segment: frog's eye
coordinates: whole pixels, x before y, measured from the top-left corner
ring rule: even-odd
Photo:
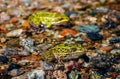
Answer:
[[[39,27],[44,28],[45,26],[45,24],[40,24]]]

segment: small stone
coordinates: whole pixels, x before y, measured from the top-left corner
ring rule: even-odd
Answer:
[[[25,27],[25,29],[29,27],[29,22],[27,20],[23,20],[25,21],[22,21],[22,25],[24,29]]]
[[[37,56],[33,54],[25,57],[22,58],[30,61],[39,61],[43,58],[39,55],[37,55]]]
[[[73,3],[66,3],[61,6],[64,8],[70,8],[71,7]]]
[[[94,25],[81,25],[77,27],[76,26],[76,30],[78,30],[85,33],[94,32],[98,32],[100,29],[99,30],[98,26]]]
[[[84,42],[81,37],[77,37],[75,40],[75,42],[79,43],[83,43]]]
[[[102,40],[103,36],[98,33],[92,32],[88,33],[87,32],[87,37],[93,41]]]
[[[120,37],[116,37],[109,40],[110,45],[111,44],[119,43],[120,41]]]
[[[113,50],[111,49],[114,47],[110,46],[104,46],[100,48],[100,50],[107,51]]]
[[[119,25],[117,29],[119,29],[119,30],[114,30],[112,33],[118,35],[116,36],[120,36],[120,26],[119,28]]]
[[[5,31],[5,26],[2,24],[0,27],[0,31]]]
[[[107,23],[101,25],[101,28],[107,29],[112,28],[116,28],[117,26],[117,25],[113,20],[109,18],[105,18],[107,22]]]
[[[20,51],[22,52],[18,52],[19,55],[26,56],[30,55],[30,52],[29,52],[25,50]]]
[[[34,45],[33,47],[34,43],[34,40],[30,38],[26,38],[28,39],[23,39],[20,41],[20,45],[24,47],[27,51],[32,52],[34,52]]]
[[[7,63],[9,60],[6,56],[0,56],[0,63]]]
[[[0,42],[2,43],[6,42],[6,38],[0,38]]]
[[[15,69],[11,70],[8,74],[12,76],[17,76],[23,73],[24,72],[20,69]]]
[[[70,17],[72,19],[76,19],[77,17],[77,15],[75,14],[71,14]]]
[[[97,7],[95,10],[96,12],[101,13],[105,13],[109,11],[110,10],[106,7]]]
[[[17,62],[19,63],[18,64],[22,65],[20,66],[24,66],[31,61],[27,60],[21,60]]]
[[[32,71],[27,74],[28,78],[29,79],[36,79],[34,78],[39,79],[44,79],[44,74],[46,73],[42,70],[36,69]]]
[[[66,11],[61,7],[57,6],[53,8],[53,11],[60,13],[64,13]]]
[[[117,43],[113,45],[117,48],[120,48],[120,43]]]
[[[65,72],[61,70],[56,70],[53,72],[55,79],[67,79],[67,76]]]
[[[15,27],[11,22],[10,24],[6,24],[5,27],[5,29],[11,31],[13,27],[14,28]]]
[[[66,16],[70,17],[72,14],[77,15],[78,13],[74,11],[69,11],[65,13],[66,15]]]
[[[106,17],[105,16],[101,17],[101,19],[102,23],[106,23],[108,21],[104,18]]]
[[[88,38],[86,38],[88,37],[84,35],[80,37],[82,38],[81,39],[86,42],[90,42],[92,41]]]
[[[20,69],[22,67],[20,65],[16,64],[12,64],[14,63],[10,64],[7,70],[10,71],[14,69]]]
[[[22,29],[19,29],[11,31],[6,34],[7,37],[18,37],[22,34],[23,30]]]
[[[96,17],[88,16],[84,19],[90,21],[91,24],[93,24],[97,23],[97,18]]]
[[[64,29],[59,33],[63,36],[68,35],[70,34],[75,35],[77,34],[77,31],[70,29]]]
[[[6,21],[10,19],[10,16],[5,12],[1,12],[0,15],[0,23],[4,23],[2,22]]]
[[[52,70],[53,69],[52,65],[50,65],[46,62],[44,62],[44,70]]]
[[[104,33],[102,34],[104,37],[105,38],[111,37],[111,33],[108,32],[108,31],[104,31],[106,32],[102,32]]]
[[[120,54],[120,50],[118,49],[114,49],[109,52],[112,54],[116,54],[116,53]]]
[[[16,17],[14,17],[10,19],[11,24],[12,23],[14,23],[18,22],[18,18]]]

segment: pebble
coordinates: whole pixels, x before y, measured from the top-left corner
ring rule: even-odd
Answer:
[[[77,34],[77,31],[70,29],[64,29],[59,33],[63,36],[68,35],[70,34],[75,35]]]
[[[113,31],[113,34],[116,34],[117,36],[120,36],[120,31],[119,30],[115,30]],[[119,26],[118,26],[119,27]],[[119,29],[119,28],[118,29]]]
[[[6,34],[7,37],[18,37],[22,34],[23,30],[22,29],[19,29],[11,31]]]
[[[18,64],[22,65],[20,66],[24,66],[31,61],[27,60],[21,60],[17,62],[19,63]]]
[[[9,60],[6,56],[0,56],[0,63],[7,63]]]
[[[91,42],[91,41],[87,36],[83,35],[82,37],[81,35],[81,39],[86,42]]]
[[[95,17],[88,16],[84,19],[87,20],[88,20],[92,23],[90,24],[95,24],[97,22],[97,18]]]
[[[101,13],[106,13],[110,10],[106,7],[97,7],[95,10],[96,12]]]
[[[120,41],[120,37],[114,37],[116,38],[111,38],[109,41],[110,44],[119,43]]]
[[[93,32],[99,32],[100,28],[99,30],[98,26],[94,25],[81,25],[77,27],[76,26],[76,30],[80,30],[78,31],[86,33]]]
[[[58,79],[67,79],[67,77],[65,73],[66,72],[60,71],[62,70],[58,70],[53,72],[55,78]]]
[[[52,65],[51,65],[46,62],[44,62],[44,70],[52,70],[53,69]]]
[[[73,14],[77,15],[78,13],[74,11],[69,11],[64,14],[69,17]]]
[[[20,65],[16,64],[12,64],[14,63],[10,64],[7,70],[10,71],[14,69],[20,69],[22,67]]]
[[[115,46],[115,48],[120,48],[120,43],[117,43],[113,46]]]
[[[115,54],[120,52],[120,50],[118,49],[114,49],[110,51],[111,54]]]
[[[0,42],[2,43],[6,42],[6,38],[2,37],[4,38],[0,38]]]
[[[14,23],[18,22],[18,18],[16,17],[14,17],[10,19],[11,24],[12,23]]]
[[[57,6],[53,8],[53,11],[60,13],[64,13],[66,11],[61,7]]]
[[[84,42],[81,37],[78,37],[74,40],[78,43],[83,43]]]
[[[30,38],[26,39],[22,39],[20,42],[20,45],[24,47],[24,48],[27,50],[25,51],[34,52],[34,45],[33,47],[34,43],[34,40]]]
[[[22,50],[24,51],[18,52],[19,55],[26,56],[30,55],[30,52],[27,52],[26,50]]]
[[[40,79],[44,79],[44,74],[45,74],[43,70],[40,70],[36,69],[32,71],[27,74],[28,78],[29,79],[33,79],[35,78]]]
[[[0,23],[4,23],[2,22],[6,21],[10,19],[10,17],[7,13],[3,12],[1,12],[0,15],[1,19],[0,17]]]
[[[21,69],[15,69],[11,70],[8,74],[14,77],[15,76],[21,75],[23,72]]]
[[[111,46],[104,46],[100,48],[100,50],[107,51],[109,51],[113,49],[113,47]]]
[[[88,33],[87,32],[87,37],[93,41],[102,40],[103,36],[98,33],[92,32]]]
[[[3,25],[0,26],[0,31],[5,31],[5,26]]]
[[[107,21],[107,23],[101,25],[101,28],[109,29],[110,28],[116,28],[117,26],[117,25],[113,20],[109,18],[105,18]]]
[[[30,26],[28,21],[27,20],[23,20],[22,23],[23,28],[27,29],[29,26]]]

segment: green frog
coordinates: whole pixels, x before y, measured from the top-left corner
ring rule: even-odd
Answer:
[[[60,13],[48,12],[39,11],[34,13],[29,17],[28,21],[29,19],[30,24],[35,25],[33,26],[38,26],[42,24],[46,25],[47,28],[49,28],[53,25],[59,25],[60,23],[64,23],[69,21],[69,19],[64,13]]]
[[[83,54],[84,54],[84,48],[79,44],[59,44],[55,46],[54,47],[49,49],[49,50],[44,53],[43,54],[43,55],[46,60],[50,60],[50,61],[54,59],[66,60],[67,59],[76,58]]]
[[[102,79],[100,74],[98,73],[96,72],[98,71],[92,71],[91,74],[91,79]]]

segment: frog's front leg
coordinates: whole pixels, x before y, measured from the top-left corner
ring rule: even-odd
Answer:
[[[40,24],[40,25],[32,28],[32,31],[35,33],[41,33],[45,31],[45,25],[44,24]]]

